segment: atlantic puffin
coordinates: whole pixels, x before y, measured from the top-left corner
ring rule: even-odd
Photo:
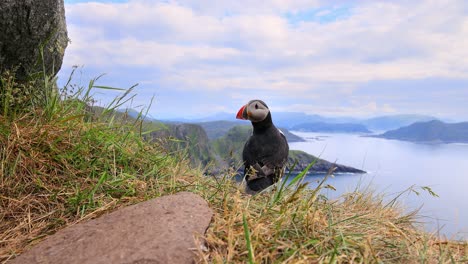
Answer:
[[[244,166],[244,175],[248,188],[254,192],[258,192],[277,182],[283,175],[286,163],[288,159],[289,146],[285,136],[273,123],[270,111],[266,103],[261,100],[256,99],[250,101],[245,105],[241,107],[237,114],[236,119],[250,120],[253,127],[253,133],[245,144],[242,155]]]

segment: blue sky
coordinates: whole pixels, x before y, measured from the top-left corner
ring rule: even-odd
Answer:
[[[132,107],[150,104],[150,98],[155,97],[148,113],[157,118],[192,117],[208,116],[220,112],[230,112],[234,115],[241,106],[253,98],[264,99],[273,111],[297,111],[328,116],[372,117],[379,115],[408,114],[425,114],[455,120],[468,120],[468,26],[468,2],[463,0],[367,1],[324,0],[224,1],[189,0],[181,1],[152,1],[148,0],[106,1],[64,0],[70,41],[58,79],[64,83],[75,64],[79,66],[79,73],[73,82],[84,85],[92,78],[105,73],[99,84],[126,88],[138,83]],[[96,90],[96,97],[103,104],[110,101],[115,94]]]

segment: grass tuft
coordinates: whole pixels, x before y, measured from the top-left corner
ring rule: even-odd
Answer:
[[[92,79],[88,87],[72,87],[69,83],[60,91],[49,93],[50,97],[43,104],[35,106],[31,103],[24,103],[19,106],[12,105],[10,101],[3,101],[2,109],[6,109],[0,115],[0,262],[12,258],[45,237],[68,225],[92,218],[114,209],[184,189],[186,181],[198,172],[189,168],[187,161],[175,155],[169,155],[167,151],[156,142],[150,144],[141,137],[141,120],[131,120],[112,110],[130,98],[128,89],[105,108],[92,107],[91,89],[111,89],[104,86],[97,87]],[[6,91],[19,89],[13,81],[2,87]],[[190,172],[192,176],[183,176]]]
[[[204,253],[203,259],[208,259],[214,263],[243,263],[251,261],[254,255],[256,263],[376,263],[419,263],[422,259],[427,263],[447,263],[467,261],[468,248],[466,242],[450,241],[441,241],[433,234],[426,233],[417,228],[416,223],[417,216],[416,212],[405,213],[395,205],[389,206],[383,195],[377,195],[369,191],[356,191],[344,195],[338,200],[329,200],[320,194],[320,190],[326,186],[324,178],[316,188],[306,188],[305,184],[283,190],[281,198],[274,204],[269,203],[277,195],[274,189],[254,196],[244,194],[241,187],[235,186],[229,181],[223,184],[223,200],[218,200],[216,196],[210,200],[210,204],[216,211],[216,217],[205,239],[210,250]],[[251,254],[248,249],[254,249]]]

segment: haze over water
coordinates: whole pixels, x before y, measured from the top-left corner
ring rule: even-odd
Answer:
[[[440,234],[452,238],[468,238],[468,144],[422,144],[393,140],[365,137],[353,134],[338,134],[316,133],[292,132],[308,140],[305,142],[290,143],[290,149],[301,150],[329,161],[351,166],[367,171],[369,173],[362,175],[337,175],[326,182],[337,188],[336,192],[330,190],[324,191],[327,196],[333,198],[344,192],[353,191],[359,184],[364,187],[370,185],[378,192],[388,194],[390,199],[411,186],[429,186],[440,197],[434,197],[416,187],[420,195],[414,193],[404,194],[399,200],[408,210],[418,208],[422,205],[419,215],[425,216],[419,220],[426,222],[425,226],[428,231],[433,232],[440,228]],[[314,180],[319,176],[310,176],[310,181]]]

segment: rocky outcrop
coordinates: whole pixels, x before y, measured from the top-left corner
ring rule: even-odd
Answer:
[[[163,144],[168,150],[179,153],[186,152],[193,166],[206,166],[209,162],[213,160],[213,153],[212,153],[207,134],[201,126],[194,124],[173,124],[153,123],[154,128],[151,133],[145,136],[147,140],[153,141],[156,140],[163,140]]]
[[[15,259],[10,263],[66,263],[70,264],[77,263],[123,263],[127,264],[134,263],[194,263],[195,255],[193,251],[197,246],[195,242],[195,236],[204,234],[211,220],[213,213],[201,197],[192,193],[184,192],[174,195],[161,197],[124,208],[103,216],[97,219],[82,223],[63,229]]]
[[[292,167],[295,163],[293,170],[298,172],[304,170],[310,163],[314,162],[314,164],[309,170],[309,172],[314,173],[327,173],[332,167],[336,168],[334,170],[335,173],[365,173],[367,172],[352,167],[334,163],[321,159],[302,151],[296,150],[290,150],[288,160],[288,167]],[[287,167],[287,172],[289,169]]]
[[[68,43],[64,6],[64,0],[0,0],[0,73],[6,70],[16,70],[16,78],[19,80],[24,80],[31,74],[38,72],[42,72],[41,49],[43,52],[44,65],[48,75],[55,75],[61,67],[65,49]]]

